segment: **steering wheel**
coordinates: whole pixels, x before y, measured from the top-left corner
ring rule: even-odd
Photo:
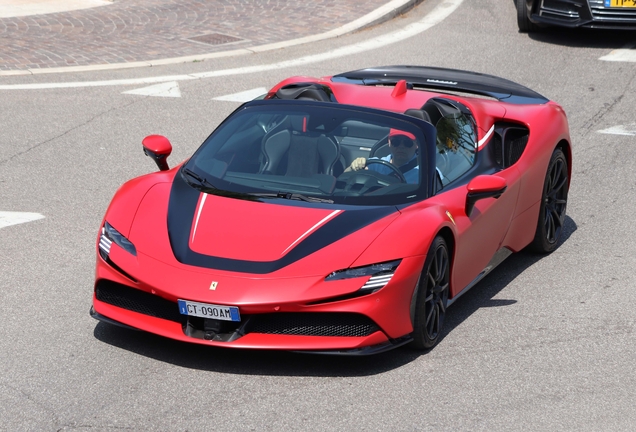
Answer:
[[[395,175],[401,182],[406,183],[408,183],[407,182],[402,172],[394,165],[387,161],[380,159],[367,159],[366,164],[368,166],[371,164],[380,164],[389,167],[393,172],[389,175]]]

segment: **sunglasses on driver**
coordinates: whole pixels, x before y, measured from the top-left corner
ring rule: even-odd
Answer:
[[[391,137],[389,141],[389,145],[392,147],[398,147],[401,145],[405,146],[407,148],[411,148],[414,144],[414,142],[410,139],[406,137]]]

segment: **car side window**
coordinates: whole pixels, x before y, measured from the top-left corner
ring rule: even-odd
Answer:
[[[468,171],[474,164],[477,145],[475,129],[471,118],[458,110],[441,116],[435,125],[437,130],[437,143],[436,166],[444,186],[455,180]]]

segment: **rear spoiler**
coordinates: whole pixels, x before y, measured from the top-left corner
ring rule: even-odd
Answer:
[[[383,85],[394,85],[401,80],[405,80],[410,87],[417,88],[447,90],[472,94],[489,96],[503,102],[514,104],[543,104],[549,102],[547,98],[532,90],[514,82],[495,76],[473,72],[453,69],[417,66],[383,66],[385,67],[370,68],[353,71],[335,75],[330,79],[334,82],[341,82],[368,86]]]

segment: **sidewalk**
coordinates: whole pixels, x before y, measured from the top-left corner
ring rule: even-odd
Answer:
[[[0,75],[17,75],[120,68],[174,63],[275,49],[340,35],[390,19],[410,9],[423,0],[315,0],[309,1],[285,0],[23,0],[4,0],[0,6]]]

